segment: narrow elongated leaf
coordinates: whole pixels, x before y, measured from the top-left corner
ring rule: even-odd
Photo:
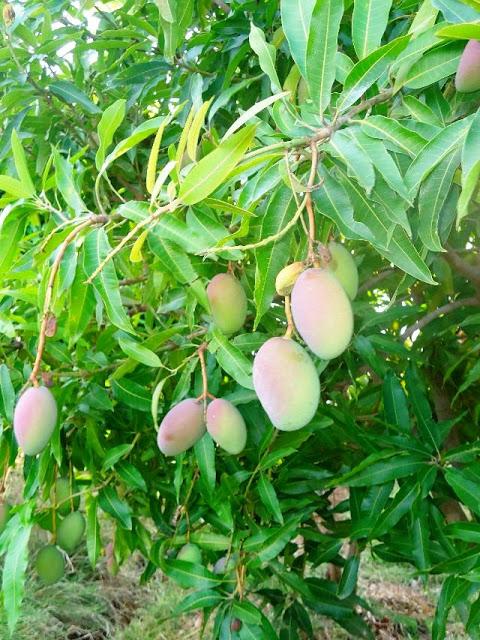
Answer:
[[[134,360],[142,363],[150,367],[158,367],[162,366],[160,359],[155,353],[143,345],[131,339],[120,337],[118,341],[119,345],[123,352]]]
[[[132,521],[130,509],[126,502],[120,499],[115,489],[111,486],[107,486],[100,491],[98,497],[98,503],[102,510],[113,517],[124,526],[123,527],[129,530],[132,528]]]
[[[338,33],[343,12],[343,3],[335,0],[317,0],[313,9],[309,29],[306,56],[306,78],[310,96],[322,115],[329,104],[331,99],[331,90],[335,79],[337,46]]]
[[[284,521],[277,495],[271,482],[267,478],[265,474],[261,474],[257,486],[260,497],[265,507],[279,524],[283,524]]]
[[[281,84],[277,74],[275,66],[276,58],[276,50],[275,46],[267,42],[264,32],[252,22],[251,24],[249,40],[250,45],[259,58],[259,63],[262,70],[269,78],[271,83],[272,92],[276,93],[281,91]]]
[[[406,397],[402,387],[398,379],[395,375],[392,370],[388,370],[383,385],[383,397],[385,416],[387,422],[398,427],[402,431],[406,433],[410,432],[410,421]]]
[[[119,99],[105,109],[99,122],[97,127],[97,131],[99,139],[99,146],[95,158],[96,170],[100,170],[104,162],[107,149],[113,141],[113,136],[122,122],[125,116],[125,111],[126,99]]]
[[[112,380],[112,388],[115,398],[124,404],[139,411],[146,412],[150,412],[151,406],[151,401],[149,392],[141,385],[130,379],[123,378]]]
[[[403,79],[402,84],[412,89],[418,89],[428,86],[445,78],[454,73],[457,69],[459,61],[464,45],[460,42],[448,42],[427,52],[416,62],[412,66]]]
[[[76,104],[88,113],[94,115],[100,113],[100,108],[89,99],[87,95],[74,84],[67,80],[57,80],[51,83],[49,87],[50,91],[67,104]]]
[[[467,6],[468,2],[463,2],[460,0],[432,0],[432,5],[441,11],[446,21],[453,23],[460,23],[472,21],[478,21],[479,17],[478,11],[471,7]]]
[[[352,35],[354,47],[357,54],[360,59],[365,57],[380,46],[381,40],[387,26],[389,13],[392,5],[392,0],[355,0],[352,21]]]
[[[282,26],[289,45],[291,54],[301,73],[304,78],[307,76],[306,67],[306,59],[307,45],[309,37],[311,16],[315,5],[315,0],[281,0],[281,10]]]
[[[205,117],[213,99],[211,99],[202,104],[194,116],[192,122],[188,135],[187,144],[187,152],[192,161],[196,161],[197,145],[201,129],[204,123]]]
[[[188,595],[179,603],[175,609],[175,614],[181,614],[200,609],[207,609],[211,607],[214,607],[221,603],[223,599],[222,595],[216,591],[210,589],[206,589],[201,591],[196,591]]]
[[[194,166],[180,186],[179,197],[184,204],[194,204],[206,198],[221,184],[240,161],[254,138],[256,125],[248,125],[221,143],[218,148],[203,158]]]
[[[102,299],[109,318],[114,325],[130,333],[134,333],[129,319],[123,307],[120,292],[119,285],[113,261],[111,259],[104,267],[100,273],[94,278],[93,285]],[[107,236],[103,227],[92,231],[86,236],[84,244],[84,260],[83,265],[85,273],[90,276],[101,263],[104,258],[108,255],[110,248]]]
[[[330,151],[334,157],[340,158],[346,166],[348,175],[355,178],[364,188],[369,194],[375,185],[375,174],[372,161],[362,148],[357,145],[355,140],[345,131],[339,131],[331,138],[330,143],[325,147]]]
[[[13,196],[16,198],[29,198],[31,194],[30,189],[23,185],[21,181],[6,175],[0,175],[0,190],[5,191],[9,195]]]
[[[127,485],[130,488],[134,488],[147,493],[148,488],[146,483],[141,473],[134,465],[127,461],[122,461],[116,465],[115,469],[118,474]]]
[[[89,560],[92,567],[94,568],[100,556],[101,546],[100,530],[99,521],[97,515],[97,499],[91,495],[88,495],[86,499],[86,528],[87,550]]]
[[[151,250],[159,259],[162,267],[165,272],[170,274],[177,280],[182,283],[191,283],[197,278],[197,274],[194,269],[188,256],[174,243],[169,240],[165,240],[155,232],[148,235],[148,243]]]
[[[480,158],[478,150],[480,143],[480,110],[478,110],[473,119],[470,127],[466,135],[464,144],[462,150],[462,192],[458,201],[457,228],[462,219],[467,215],[470,201],[478,188],[480,176]]]
[[[271,96],[270,96],[256,103],[240,116],[229,128],[223,136],[223,140],[226,139],[257,114],[278,100],[286,97],[290,95],[290,91],[285,91]]]
[[[413,277],[429,284],[436,284],[429,269],[403,228],[397,226],[393,233],[387,249],[375,245],[376,249],[389,260],[394,264]]]
[[[339,99],[338,108],[343,111],[347,109],[359,99],[369,87],[373,85],[387,69],[401,51],[407,46],[410,36],[401,36],[374,51],[354,66],[346,79],[344,89]]]
[[[81,336],[86,329],[92,317],[95,306],[95,296],[91,287],[86,285],[85,281],[87,277],[83,269],[83,263],[77,265],[76,274],[70,291],[69,302],[69,311],[67,325],[67,331],[71,344],[75,343]]]
[[[13,419],[13,413],[15,402],[15,393],[8,368],[6,364],[0,364],[0,410],[7,422],[11,422]]]
[[[426,459],[413,454],[394,455],[395,456],[386,460],[381,460],[357,471],[353,469],[348,475],[341,477],[341,482],[353,487],[362,486],[371,486],[377,484],[383,484],[392,480],[402,478],[418,472],[426,465]]]
[[[16,171],[23,188],[31,196],[35,195],[35,188],[30,175],[24,150],[16,130],[13,129],[11,137],[11,144],[15,165]]]
[[[469,23],[464,23],[446,26],[440,29],[437,33],[437,37],[456,40],[456,39],[463,40],[475,39],[480,40],[480,24],[477,22],[471,22]]]
[[[3,602],[6,613],[8,625],[11,635],[13,632],[20,614],[21,605],[24,595],[24,589],[27,565],[28,561],[28,547],[32,526],[30,525],[19,525],[14,536],[11,537],[6,553],[3,570],[2,585]]]
[[[78,216],[83,211],[87,210],[87,206],[83,201],[78,191],[73,178],[73,166],[59,153],[57,149],[53,149],[53,153],[55,172],[56,185],[68,206],[72,208]]]
[[[205,433],[203,437],[194,446],[195,455],[200,473],[201,482],[205,485],[209,493],[214,492],[216,480],[215,457],[215,447],[212,439],[209,433]]]
[[[369,136],[373,138],[377,138],[393,144],[395,150],[399,151],[412,157],[416,157],[425,145],[427,141],[417,133],[403,126],[393,119],[382,116],[372,116],[363,120],[359,121],[364,132]]]
[[[213,340],[210,344],[211,348],[215,350],[215,356],[220,366],[235,380],[242,386],[248,389],[253,389],[253,384],[251,375],[252,367],[252,362],[217,329],[214,329],[212,333],[213,335]]]

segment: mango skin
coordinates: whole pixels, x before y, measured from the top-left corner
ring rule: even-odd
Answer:
[[[207,408],[206,421],[207,430],[215,442],[226,451],[231,454],[238,454],[245,448],[247,437],[247,432],[245,422],[241,414],[233,404],[225,399],[217,398],[210,403]]]
[[[200,548],[196,544],[187,543],[180,549],[177,555],[177,559],[189,562],[196,564],[202,564],[202,556]]]
[[[253,364],[253,383],[255,391],[264,409],[273,425],[279,430],[290,431],[299,429],[311,421],[318,407],[320,395],[320,386],[319,377],[312,360],[305,349],[291,339],[275,337],[266,341],[256,354]]]
[[[203,404],[191,398],[182,401],[171,409],[165,416],[160,425],[157,438],[158,447],[163,454],[167,456],[175,456],[185,451],[195,444],[204,434],[206,430],[204,419]]]
[[[25,391],[19,399],[15,408],[13,421],[15,436],[18,444],[26,455],[34,456],[41,452],[49,442],[55,428],[57,420],[57,406],[54,396],[47,387],[31,387]]]
[[[326,269],[311,268],[302,273],[293,288],[291,302],[292,316],[297,330],[311,351],[319,357],[325,360],[333,359],[343,353],[349,344],[353,333],[353,314],[350,301],[342,286],[335,276]]]
[[[347,294],[350,300],[354,300],[357,294],[358,290],[359,279],[357,266],[352,255],[344,245],[333,242],[329,243],[328,248],[331,255],[331,261],[328,266],[329,269],[339,281]]]
[[[455,79],[456,90],[460,92],[467,93],[474,92],[480,89],[480,41],[476,40],[469,40],[461,56]]]
[[[244,289],[238,280],[232,275],[228,273],[222,273],[215,276],[210,282],[207,287],[207,294],[215,325],[224,333],[228,335],[232,334],[241,329],[245,322],[247,311],[247,298]]]
[[[75,496],[71,501],[70,498],[71,494],[75,492],[75,488],[73,485],[71,491],[70,487],[70,483],[68,478],[61,477],[56,479],[55,484],[55,488],[52,490],[51,501],[53,505],[55,499],[58,506],[57,510],[59,514],[64,516],[69,514],[72,510],[71,505],[72,501],[74,510],[78,509],[80,502],[80,496]]]
[[[55,583],[63,577],[65,569],[65,564],[63,554],[53,545],[47,545],[41,549],[37,555],[35,563],[35,567],[38,574],[43,583],[49,585]]]
[[[61,522],[57,530],[57,544],[69,554],[73,553],[74,551],[80,543],[85,531],[86,524],[83,516],[80,512],[76,511],[66,516]]]

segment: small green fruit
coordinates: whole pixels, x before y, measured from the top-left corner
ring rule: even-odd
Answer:
[[[55,583],[63,577],[65,568],[65,564],[63,555],[58,548],[52,545],[47,545],[40,550],[36,557],[35,566],[38,575],[43,582],[48,585]]]
[[[200,548],[194,544],[188,543],[182,547],[179,551],[177,555],[177,559],[185,561],[196,564],[202,564],[202,556]]]
[[[85,531],[85,520],[81,512],[75,511],[66,516],[61,522],[57,531],[57,544],[68,553],[72,553],[80,543]]]
[[[207,288],[207,293],[215,325],[224,333],[228,335],[235,333],[244,325],[247,313],[247,298],[244,289],[238,280],[231,273],[222,273],[215,276],[210,282]]]
[[[72,484],[72,491],[70,488],[70,483],[68,479],[63,477],[56,480],[54,490],[52,490],[51,500],[52,504],[56,501],[58,511],[60,515],[66,515],[72,511],[72,503],[73,501],[73,510],[78,509],[80,502],[80,496],[75,496],[71,501],[70,498],[71,494],[76,492],[75,486]]]

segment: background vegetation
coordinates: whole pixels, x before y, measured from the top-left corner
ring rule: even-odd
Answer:
[[[52,529],[52,486],[59,475],[73,478],[86,516],[88,559],[93,567],[103,555],[114,569],[138,550],[144,557],[143,583],[159,570],[189,590],[176,612],[201,611],[212,638],[311,638],[313,615],[327,615],[355,638],[374,636],[368,602],[356,588],[364,550],[386,562],[411,564],[420,579],[433,574],[442,584],[430,633],[435,640],[445,637],[448,612],[455,608],[469,635],[477,639],[480,618],[479,400],[480,259],[478,254],[479,92],[457,93],[453,80],[467,38],[480,38],[478,0],[307,0],[207,0],[130,0],[104,3],[28,0],[5,5],[0,56],[1,99],[0,176],[0,386],[2,490],[9,490],[9,469],[23,468],[23,486],[0,541],[4,561],[3,600],[11,631],[20,615],[32,528]],[[252,390],[252,355],[269,337],[285,333],[284,301],[275,294],[275,278],[280,269],[332,237],[347,244],[359,267],[361,287],[354,305],[355,335],[349,350],[331,362],[314,359],[322,384],[322,402],[311,424],[298,431],[283,434],[273,429]],[[247,448],[237,457],[217,449],[208,435],[192,450],[173,459],[162,456],[155,441],[159,419],[179,400],[202,393],[199,349],[205,342],[209,392],[236,403],[248,426]],[[52,389],[61,411],[50,445],[38,457],[19,457],[12,429],[14,402],[34,372]],[[244,331],[228,339],[212,325],[205,288],[210,278],[232,268],[249,295],[249,316]],[[174,560],[175,550],[189,539],[202,547],[202,565]],[[314,244],[306,231],[307,179],[313,168]],[[213,574],[213,564],[227,554],[233,559],[231,572]]]

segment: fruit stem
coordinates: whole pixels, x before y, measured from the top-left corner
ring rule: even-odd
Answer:
[[[292,315],[291,310],[290,295],[286,295],[284,299],[285,313],[287,321],[287,328],[285,333],[283,337],[289,339],[292,337],[294,330],[294,324]]]
[[[311,150],[311,170],[307,186],[306,201],[306,206],[308,217],[308,250],[307,261],[317,267],[314,249],[315,235],[315,221],[313,204],[311,194],[312,189],[314,185],[318,164],[318,151],[316,143],[312,142],[310,146]]]
[[[205,352],[208,346],[208,342],[204,342],[197,350],[198,355],[201,367],[202,383],[202,393],[199,399],[203,401],[204,416],[206,420],[207,401],[207,397],[212,398],[212,395],[208,391],[208,380],[206,367],[205,356]]]

